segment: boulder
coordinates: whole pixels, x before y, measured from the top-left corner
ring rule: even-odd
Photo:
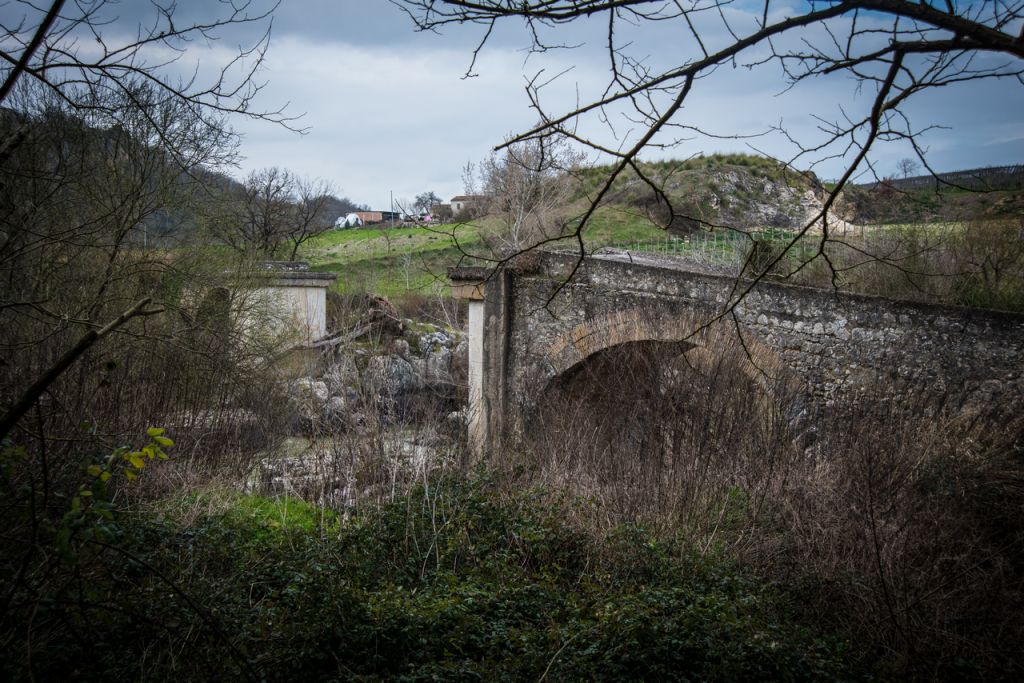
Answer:
[[[418,342],[419,354],[425,355],[442,347],[451,349],[455,342],[455,335],[444,331],[438,331],[436,332],[424,333],[419,336]]]
[[[310,401],[321,404],[326,403],[330,395],[327,383],[321,380],[316,380],[308,378],[300,378],[291,382],[289,386],[290,394],[295,398],[301,401]]]
[[[454,354],[449,346],[437,346],[436,350],[426,353],[424,360],[423,380],[426,385],[432,387],[447,387],[452,385],[451,365]]]
[[[388,350],[391,355],[397,356],[406,360],[410,360],[410,345],[405,339],[399,338],[395,338],[388,346]]]
[[[350,411],[349,410],[348,402],[341,396],[332,396],[327,402],[325,409],[327,419],[333,424],[340,426],[347,425]]]
[[[349,389],[360,386],[361,378],[354,356],[342,355],[329,365],[323,379],[327,383],[330,395],[344,395]]]
[[[388,394],[394,396],[410,393],[424,387],[422,377],[415,372],[410,362],[398,357],[384,355],[371,358],[363,375],[363,386],[371,388],[376,393]]]

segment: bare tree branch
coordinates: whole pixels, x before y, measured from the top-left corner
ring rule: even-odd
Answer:
[[[539,123],[496,146],[499,151],[543,136],[562,136],[614,160],[606,179],[590,199],[574,229],[566,234],[574,240],[580,264],[585,253],[588,223],[620,174],[631,171],[674,213],[662,189],[635,163],[643,150],[672,148],[681,138],[665,140],[666,134],[691,133],[714,137],[716,133],[688,124],[681,105],[697,79],[713,78],[718,67],[782,65],[785,89],[810,79],[838,76],[852,79],[856,93],[865,92],[870,98],[871,110],[857,116],[847,105],[836,123],[821,119],[821,138],[813,142],[792,135],[781,125],[770,128],[785,135],[798,151],[783,163],[787,168],[812,167],[828,159],[844,159],[840,182],[825,193],[820,210],[790,236],[790,241],[744,283],[737,283],[732,302],[721,314],[725,315],[772,269],[791,256],[798,241],[821,229],[811,260],[820,259],[838,287],[842,267],[833,262],[826,248],[835,239],[830,227],[837,202],[847,184],[862,173],[877,175],[871,154],[878,142],[909,141],[926,169],[931,170],[917,140],[934,125],[917,129],[904,107],[923,92],[991,78],[1024,84],[1024,2],[936,5],[900,0],[844,0],[840,2],[811,2],[774,19],[768,2],[750,13],[746,23],[723,11],[730,3],[720,0],[665,1],[643,0],[445,0],[391,0],[405,10],[420,30],[436,31],[453,24],[482,24],[488,31],[473,57],[475,61],[498,20],[525,21],[531,51],[546,52],[559,26],[589,17],[603,17],[609,77],[603,93],[560,112],[545,110],[540,90],[550,82],[535,76],[526,83],[531,106],[539,115]],[[692,55],[660,70],[648,65],[617,33],[621,19],[640,27],[649,22],[680,22],[681,47]],[[635,127],[630,142],[617,150],[597,137],[578,134],[579,124],[587,117],[597,117],[619,141],[611,115],[623,108],[630,113],[615,113]],[[520,250],[551,244],[567,237],[562,234],[519,245]],[[516,255],[503,255],[494,262],[500,266]],[[717,226],[746,232],[744,225]]]
[[[146,309],[153,300],[148,297],[140,301],[103,327],[97,330],[89,330],[80,340],[36,379],[13,403],[0,420],[0,439],[4,438],[17,423],[29,410],[48,387],[87,350],[98,341],[105,337],[130,320],[136,317],[155,315],[163,312],[164,308]]]

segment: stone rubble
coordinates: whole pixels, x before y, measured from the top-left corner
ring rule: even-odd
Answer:
[[[285,385],[298,421],[299,432],[312,433],[343,434],[351,432],[363,437],[386,424],[397,430],[402,422],[403,408],[420,398],[445,401],[457,406],[464,402],[468,349],[465,333],[440,329],[416,332],[411,321],[405,321],[403,336],[390,340],[381,351],[361,344],[333,349],[322,376],[286,380]],[[264,459],[259,476],[258,488],[269,495],[314,496],[335,507],[351,505],[366,492],[358,484],[359,474],[352,472],[351,461],[342,466],[329,450],[321,449],[297,456]],[[418,450],[455,445],[466,432],[467,420],[464,409],[448,411],[445,418],[419,433],[405,446],[392,444],[392,450],[403,451],[412,448],[411,465],[421,467]]]

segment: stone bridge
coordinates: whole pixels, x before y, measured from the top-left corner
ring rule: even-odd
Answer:
[[[894,396],[905,394],[909,387],[922,387],[943,398],[945,407],[963,410],[1024,391],[1019,376],[1024,367],[1024,314],[902,301],[765,282],[728,310],[737,297],[736,279],[686,270],[682,262],[668,258],[614,251],[585,258],[571,278],[577,256],[543,251],[528,262],[500,269],[461,267],[448,270],[454,297],[469,300],[470,434],[479,453],[521,427],[519,420],[554,379],[569,374],[597,352],[635,342],[674,342],[686,357],[734,354],[746,364],[745,371],[783,401],[791,419],[815,414],[847,401],[868,385],[887,386]]]

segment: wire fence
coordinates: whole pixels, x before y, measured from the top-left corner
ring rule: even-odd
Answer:
[[[774,249],[779,249],[794,240],[794,233],[772,228],[746,233],[717,231],[684,236],[653,232],[648,239],[611,242],[601,245],[633,251],[685,257],[702,262],[724,265],[743,265],[755,240],[764,242]],[[789,252],[792,257],[801,258],[817,248],[818,237],[806,236],[798,239]]]

